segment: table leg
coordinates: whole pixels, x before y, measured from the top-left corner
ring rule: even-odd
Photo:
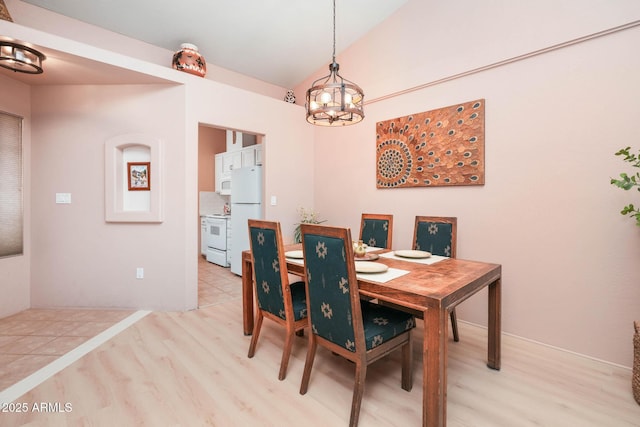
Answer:
[[[252,264],[249,260],[243,258],[242,265],[242,297],[243,323],[244,335],[251,335],[253,330],[254,322],[253,294],[252,279],[253,275]]]
[[[446,423],[446,401],[447,379],[446,373],[447,353],[447,335],[448,313],[444,307],[434,307],[424,312],[423,368],[423,425],[429,427],[444,427]]]
[[[489,285],[488,300],[488,361],[487,366],[493,369],[500,370],[501,364],[501,278],[498,278],[496,281]]]

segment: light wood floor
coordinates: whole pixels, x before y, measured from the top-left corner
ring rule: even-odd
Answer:
[[[307,395],[301,396],[299,390],[306,349],[306,337],[299,337],[295,343],[287,377],[283,382],[277,380],[283,337],[282,330],[271,322],[265,321],[255,357],[246,358],[250,338],[242,334],[240,297],[188,312],[153,312],[93,351],[16,400],[30,408],[26,413],[0,413],[0,426],[131,426],[135,425],[162,426],[339,426],[348,424],[354,372],[352,364],[319,348]],[[460,322],[461,342],[449,344],[447,418],[449,426],[581,426],[640,426],[640,407],[632,398],[630,371],[509,336],[503,336],[502,371],[493,371],[486,367],[486,329]],[[422,385],[421,328],[420,322],[414,338],[414,389],[408,393],[400,388],[400,355],[394,355],[369,366],[359,426],[421,426]],[[62,409],[52,413],[32,412],[33,404],[53,403]]]

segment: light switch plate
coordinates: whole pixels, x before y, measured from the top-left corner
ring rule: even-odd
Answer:
[[[273,206],[276,206],[277,204],[277,199],[275,195],[272,195],[270,200],[270,204]]]
[[[70,204],[71,202],[71,193],[56,193],[56,204]]]

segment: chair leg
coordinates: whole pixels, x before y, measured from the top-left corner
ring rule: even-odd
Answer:
[[[457,342],[459,341],[458,327],[457,322],[457,317],[455,309],[455,307],[450,313],[451,322],[452,326],[452,330],[454,341]]]
[[[291,352],[295,333],[295,330],[289,330],[287,327],[287,332],[282,356],[279,374],[278,379],[282,381],[286,376],[288,364],[290,357]]]
[[[258,309],[257,316],[255,322],[249,349],[248,354],[248,358],[252,358],[254,356],[256,347],[264,317],[261,311]]]
[[[411,391],[413,383],[412,372],[413,350],[413,346],[412,342],[411,333],[409,332],[408,342],[402,346],[402,373],[401,377],[402,379],[401,383],[403,389],[407,391]]]
[[[364,391],[364,386],[367,368],[367,365],[361,360],[357,360],[359,361],[355,361],[356,366],[354,390],[352,402],[352,406],[349,427],[355,427],[358,425],[360,409],[361,409],[361,404]]]
[[[304,395],[307,391],[311,372],[314,361],[317,345],[317,343],[314,334],[310,333],[307,353],[300,390],[300,394]]]

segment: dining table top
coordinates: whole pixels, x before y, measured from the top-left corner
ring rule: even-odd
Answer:
[[[384,264],[391,268],[409,272],[385,282],[376,281],[378,274],[357,274],[360,291],[363,295],[397,303],[421,311],[429,307],[439,306],[449,309],[461,302],[491,281],[501,277],[501,265],[492,263],[442,257],[438,262],[427,264],[421,263],[418,259],[380,256],[374,261],[359,261],[363,262],[375,262]],[[303,276],[304,270],[302,260],[287,258],[287,268],[291,273]],[[386,254],[391,255],[394,251],[381,248],[379,250],[372,248],[369,252],[380,255]],[[285,245],[285,252],[303,249],[301,244]]]

